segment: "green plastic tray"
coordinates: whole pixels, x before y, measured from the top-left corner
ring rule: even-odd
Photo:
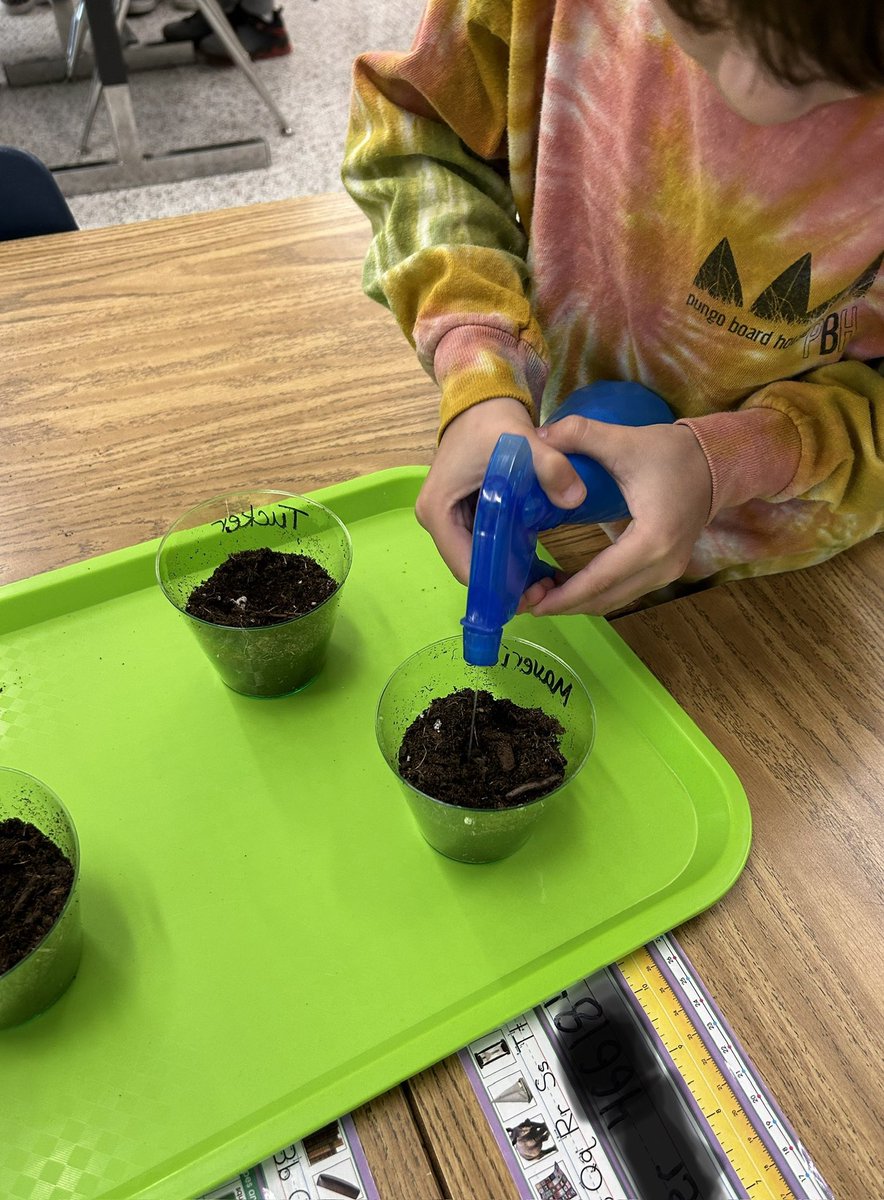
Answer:
[[[303,694],[272,702],[245,698],[226,689],[153,578],[154,542],[0,588],[0,762],[30,772],[56,789],[74,817],[81,843],[82,966],[67,995],[32,1023],[0,1034],[0,1193],[4,1200],[115,1197],[179,1200],[196,1195],[462,1046],[482,1033],[708,907],[734,883],[749,853],[750,815],[743,790],[728,764],[602,619],[518,617],[511,632],[544,644],[579,670],[597,705],[598,737],[587,767],[521,851],[501,863],[473,867],[445,860],[422,841],[374,738],[376,700],[392,669],[419,646],[458,631],[465,599],[412,514],[425,470],[388,471],[314,493],[351,527],[355,555],[326,669]]]

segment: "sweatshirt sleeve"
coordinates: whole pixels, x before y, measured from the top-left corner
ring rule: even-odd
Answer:
[[[389,307],[416,350],[422,365],[441,388],[441,428],[471,405],[495,396],[511,396],[521,401],[537,420],[547,369],[545,343],[527,298],[526,234],[519,221],[509,183],[506,157],[510,0],[429,0],[412,48],[408,53],[371,53],[360,56],[354,66],[350,121],[342,170],[343,184],[371,221],[373,236],[364,269],[363,284],[369,296]]]
[[[795,379],[775,382],[754,393],[736,410],[682,420],[693,430],[707,458],[714,484],[710,520],[720,511],[758,497],[776,502],[798,499],[823,503],[840,512],[880,513],[884,523],[884,377],[874,365],[854,360],[844,360],[817,368]]]

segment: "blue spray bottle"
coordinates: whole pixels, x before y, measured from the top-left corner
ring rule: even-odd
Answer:
[[[526,588],[540,578],[554,575],[554,568],[536,555],[537,534],[563,524],[607,522],[629,517],[628,507],[614,479],[597,461],[582,455],[567,456],[586,486],[586,497],[577,509],[561,509],[552,504],[538,482],[527,438],[505,433],[498,440],[486,470],[475,513],[466,613],[463,619],[463,656],[469,664],[485,666],[496,664],[504,625],[511,619]],[[638,383],[601,381],[574,391],[546,424],[576,415],[620,425],[640,426],[673,422],[674,416],[665,402],[656,394]]]

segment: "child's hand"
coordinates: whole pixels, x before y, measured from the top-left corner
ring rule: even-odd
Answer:
[[[528,411],[519,401],[511,398],[493,398],[474,406],[457,416],[445,429],[429,473],[418,497],[415,509],[418,521],[431,535],[443,559],[456,578],[464,584],[468,583],[472,544],[471,534],[476,497],[496,442],[503,432],[524,435],[530,442],[538,479],[551,500],[560,507],[572,508],[582,503],[586,489],[562,452],[539,438]]]
[[[538,431],[537,438],[556,450],[593,457],[615,477],[633,517],[620,537],[575,575],[537,595],[532,588],[525,598],[535,615],[583,613],[603,614],[619,608],[684,574],[695,543],[705,525],[710,511],[712,482],[707,460],[695,436],[686,425],[656,425],[637,428],[613,425],[571,416]]]

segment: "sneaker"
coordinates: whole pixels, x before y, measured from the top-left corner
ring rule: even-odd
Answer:
[[[129,5],[127,11],[127,17],[132,16],[132,17],[145,15],[155,10],[159,0],[129,0]]]
[[[292,53],[292,47],[279,9],[274,11],[269,21],[246,11],[239,4],[229,18],[239,40],[249,57],[254,61],[284,56]],[[229,65],[233,62],[223,44],[216,34],[212,33],[200,40],[197,46],[199,53],[210,63],[217,65]]]
[[[3,9],[11,15],[23,15],[31,11],[35,6],[36,0],[2,0]]]
[[[201,11],[196,11],[189,17],[176,20],[162,26],[162,35],[165,40],[171,42],[183,42],[187,41],[198,42],[212,32],[212,28]],[[228,18],[232,23],[233,13],[228,13]]]

